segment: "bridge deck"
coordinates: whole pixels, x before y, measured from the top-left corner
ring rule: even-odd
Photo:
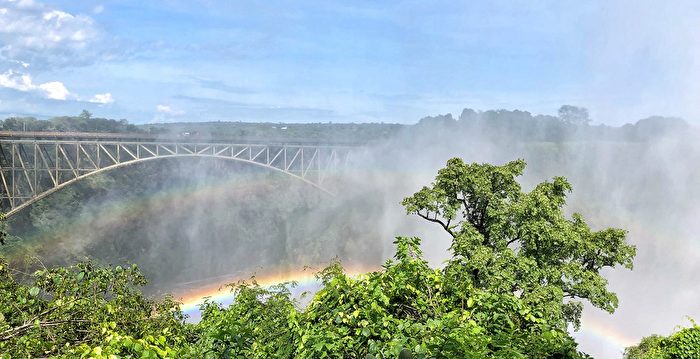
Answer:
[[[301,145],[359,146],[365,146],[367,142],[337,139],[317,139],[289,137],[285,138],[224,138],[200,135],[178,136],[143,133],[113,133],[79,132],[39,131],[0,131],[0,140],[21,140],[25,139],[34,140],[50,140],[57,141],[61,140],[74,141],[95,141],[93,140],[106,141],[110,140],[117,141],[148,142],[182,142],[205,143],[235,143],[258,144],[278,144]]]

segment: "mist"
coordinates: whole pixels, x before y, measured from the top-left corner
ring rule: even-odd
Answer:
[[[669,334],[689,316],[700,320],[700,166],[700,2],[687,0],[664,2],[647,0],[591,1],[382,2],[358,4],[302,2],[277,3],[203,2],[130,2],[0,1],[0,114],[14,118],[16,132],[37,120],[63,114],[96,113],[87,120],[128,119],[131,127],[101,128],[110,133],[169,128],[171,135],[199,131],[207,140],[227,136],[241,142],[274,138],[285,122],[286,131],[323,136],[326,126],[345,124],[346,129],[321,140],[352,142],[349,133],[379,137],[353,149],[347,165],[326,183],[331,195],[289,176],[247,164],[210,158],[166,159],[134,164],[85,178],[38,201],[8,219],[9,237],[0,252],[25,274],[41,266],[61,265],[89,258],[103,264],[137,263],[150,282],[144,290],[153,297],[173,293],[177,298],[250,276],[289,278],[307,266],[317,269],[337,257],[348,268],[364,271],[378,269],[394,252],[392,241],[400,235],[421,237],[428,260],[438,268],[449,255],[450,237],[436,226],[406,212],[399,202],[430,182],[450,158],[501,164],[522,157],[528,165],[520,181],[525,191],[554,176],[565,176],[573,186],[565,211],[581,213],[593,229],[616,227],[628,230],[628,241],[638,248],[632,271],[617,267],[604,273],[620,304],[612,315],[587,305],[577,337],[581,350],[598,358],[621,357],[624,348],[651,334]],[[561,103],[587,107],[591,115],[577,122],[554,115]],[[232,130],[225,121],[249,121]]]
[[[565,210],[582,214],[595,230],[611,226],[629,230],[628,240],[638,248],[634,271],[615,269],[605,273],[621,302],[613,316],[589,306],[584,312],[582,330],[575,334],[582,350],[596,357],[619,357],[625,347],[652,333],[668,334],[688,316],[700,317],[695,275],[700,271],[700,246],[698,217],[700,213],[700,138],[697,129],[678,119],[655,117],[620,127],[570,124],[552,116],[540,116],[521,111],[465,111],[457,118],[447,115],[426,118],[388,138],[354,149],[346,167],[328,183],[332,196],[291,177],[249,165],[211,159],[173,159],[137,164],[88,178],[38,202],[10,220],[10,232],[16,236],[9,247],[15,261],[28,261],[24,267],[62,264],[88,257],[107,264],[137,263],[150,280],[147,293],[184,295],[203,287],[258,275],[284,276],[310,266],[317,269],[336,257],[349,268],[376,269],[393,254],[392,240],[398,235],[421,236],[426,256],[434,267],[449,256],[450,237],[437,226],[406,214],[399,201],[428,184],[449,158],[460,157],[469,162],[503,163],[520,157],[529,163],[520,181],[526,191],[556,175],[566,176],[574,187]]]
[[[700,137],[697,128],[682,123],[677,119],[656,117],[620,127],[594,126],[574,126],[561,140],[547,140],[546,126],[537,126],[537,117],[520,111],[504,111],[500,114],[466,111],[456,121],[449,115],[428,118],[385,145],[380,167],[393,169],[394,176],[375,175],[371,182],[385,184],[386,223],[397,223],[396,227],[388,228],[385,237],[390,238],[392,234],[420,235],[433,264],[438,266],[445,257],[443,250],[449,245],[449,237],[438,227],[417,218],[403,219],[395,217],[404,213],[398,203],[402,197],[414,192],[431,181],[449,157],[461,157],[468,162],[487,162],[499,164],[518,158],[525,159],[528,165],[520,181],[526,191],[538,183],[559,175],[564,176],[574,185],[566,209],[568,213],[580,212],[593,228],[617,227],[628,230],[628,241],[636,246],[638,251],[632,271],[619,268],[605,272],[610,287],[620,299],[618,310],[612,315],[589,306],[583,311],[583,329],[576,334],[582,350],[598,358],[621,357],[624,348],[653,333],[668,335],[679,325],[689,325],[686,316],[697,318],[700,313],[697,275],[700,271],[700,185]],[[495,131],[497,121],[519,121],[525,121],[522,127],[534,131],[529,140],[519,132],[517,125],[503,123],[503,132]]]

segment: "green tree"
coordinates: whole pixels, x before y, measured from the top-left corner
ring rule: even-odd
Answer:
[[[590,121],[588,110],[586,108],[568,105],[564,105],[559,108],[558,113],[560,119],[566,123],[576,125],[587,125]]]
[[[85,110],[82,110],[78,117],[85,120],[90,120],[92,117],[92,113],[84,109]]]
[[[178,344],[183,332],[183,318],[175,302],[167,298],[162,301],[150,301],[139,292],[139,287],[145,284],[145,280],[136,267],[99,267],[90,262],[83,262],[72,266],[38,270],[28,281],[21,283],[16,280],[6,262],[0,258],[0,358],[21,358],[54,356],[89,351],[106,343],[114,345],[115,337],[129,336],[149,340],[168,334],[162,346]]]
[[[664,337],[657,335],[652,335],[642,339],[638,345],[629,347],[625,349],[624,355],[624,359],[649,359],[656,358],[660,359],[664,357],[658,345],[663,341]]]
[[[700,358],[700,327],[696,322],[691,319],[692,326],[686,328],[682,328],[678,331],[667,337],[657,335],[653,335],[643,338],[637,345],[626,348],[624,355],[624,359],[683,359]]]
[[[574,214],[570,220],[562,212],[567,193],[573,189],[564,177],[556,177],[550,182],[543,182],[526,194],[515,179],[522,174],[526,164],[521,159],[502,166],[486,164],[465,164],[460,158],[453,158],[440,170],[434,182],[402,201],[408,212],[440,225],[453,238],[451,248],[454,257],[447,262],[444,274],[459,286],[451,290],[459,291],[472,286],[497,294],[512,294],[544,312],[550,322],[558,323],[563,330],[570,323],[579,326],[582,304],[578,299],[585,299],[595,306],[612,313],[618,305],[618,297],[607,289],[607,280],[599,273],[603,268],[621,265],[631,270],[636,249],[625,241],[626,232],[615,227],[593,232],[580,214]]]
[[[233,285],[237,298],[230,307],[224,308],[213,302],[203,306],[203,318],[195,330],[196,340],[180,354],[184,357],[202,358],[238,357],[255,358],[396,358],[411,355],[415,358],[577,358],[585,356],[576,352],[576,344],[567,332],[548,322],[539,309],[528,306],[524,301],[511,294],[502,295],[472,288],[462,292],[452,291],[459,284],[450,282],[443,271],[430,268],[422,256],[419,238],[398,237],[396,241],[397,251],[393,259],[386,262],[382,269],[356,278],[347,276],[337,261],[317,274],[323,285],[305,309],[299,310],[285,286],[263,289],[253,282]]]

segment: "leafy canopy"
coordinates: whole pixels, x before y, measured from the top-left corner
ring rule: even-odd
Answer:
[[[566,195],[572,188],[564,177],[556,177],[551,181],[541,183],[528,193],[523,192],[516,178],[521,175],[526,165],[523,160],[512,161],[502,166],[487,164],[467,164],[457,157],[448,161],[446,167],[440,170],[434,182],[402,201],[408,212],[440,225],[453,238],[451,248],[453,256],[447,263],[444,275],[465,287],[471,286],[499,294],[512,293],[527,303],[545,311],[547,317],[565,328],[568,323],[579,324],[582,307],[580,299],[586,300],[595,306],[612,313],[618,305],[618,297],[607,289],[607,280],[599,273],[603,268],[621,266],[631,269],[636,250],[625,241],[625,230],[612,228],[594,231],[586,224],[580,214],[574,214],[569,220],[563,213]]]
[[[177,304],[168,298],[157,302],[146,299],[138,289],[147,282],[136,267],[101,267],[89,262],[82,262],[72,266],[38,270],[32,274],[30,279],[25,282],[16,282],[11,268],[0,257],[0,358],[14,358],[43,357],[66,355],[73,358],[84,352],[90,353],[94,346],[102,353],[101,346],[117,345],[124,348],[118,352],[125,354],[139,354],[155,352],[139,344],[134,351],[132,346],[124,347],[124,342],[116,343],[114,339],[129,336],[153,339],[163,336],[163,344],[174,344],[172,339],[166,340],[164,335],[173,335],[173,339],[184,330],[182,314],[177,309]]]
[[[663,337],[658,335],[651,335],[642,339],[639,344],[626,348],[624,355],[624,359],[683,359],[700,358],[700,327],[696,322],[691,319],[692,326],[683,328],[667,337]]]

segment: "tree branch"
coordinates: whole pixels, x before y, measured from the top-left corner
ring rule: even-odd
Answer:
[[[512,239],[508,241],[507,242],[506,246],[510,246],[513,243],[517,242],[520,238],[516,236]]]
[[[35,326],[35,323],[26,323],[20,326],[8,329],[0,333],[0,342],[9,340],[16,336],[22,334],[30,329]],[[90,322],[89,320],[79,319],[72,319],[68,320],[51,321],[41,322],[38,324],[40,328],[44,328],[54,326],[70,323],[79,323]]]
[[[449,221],[446,223],[436,218],[431,218],[427,215],[429,214],[424,215],[420,212],[416,212],[419,216],[431,222],[437,223],[441,225],[445,231],[446,230],[454,239],[457,235],[450,229],[449,225]],[[437,217],[437,213],[435,216]]]

